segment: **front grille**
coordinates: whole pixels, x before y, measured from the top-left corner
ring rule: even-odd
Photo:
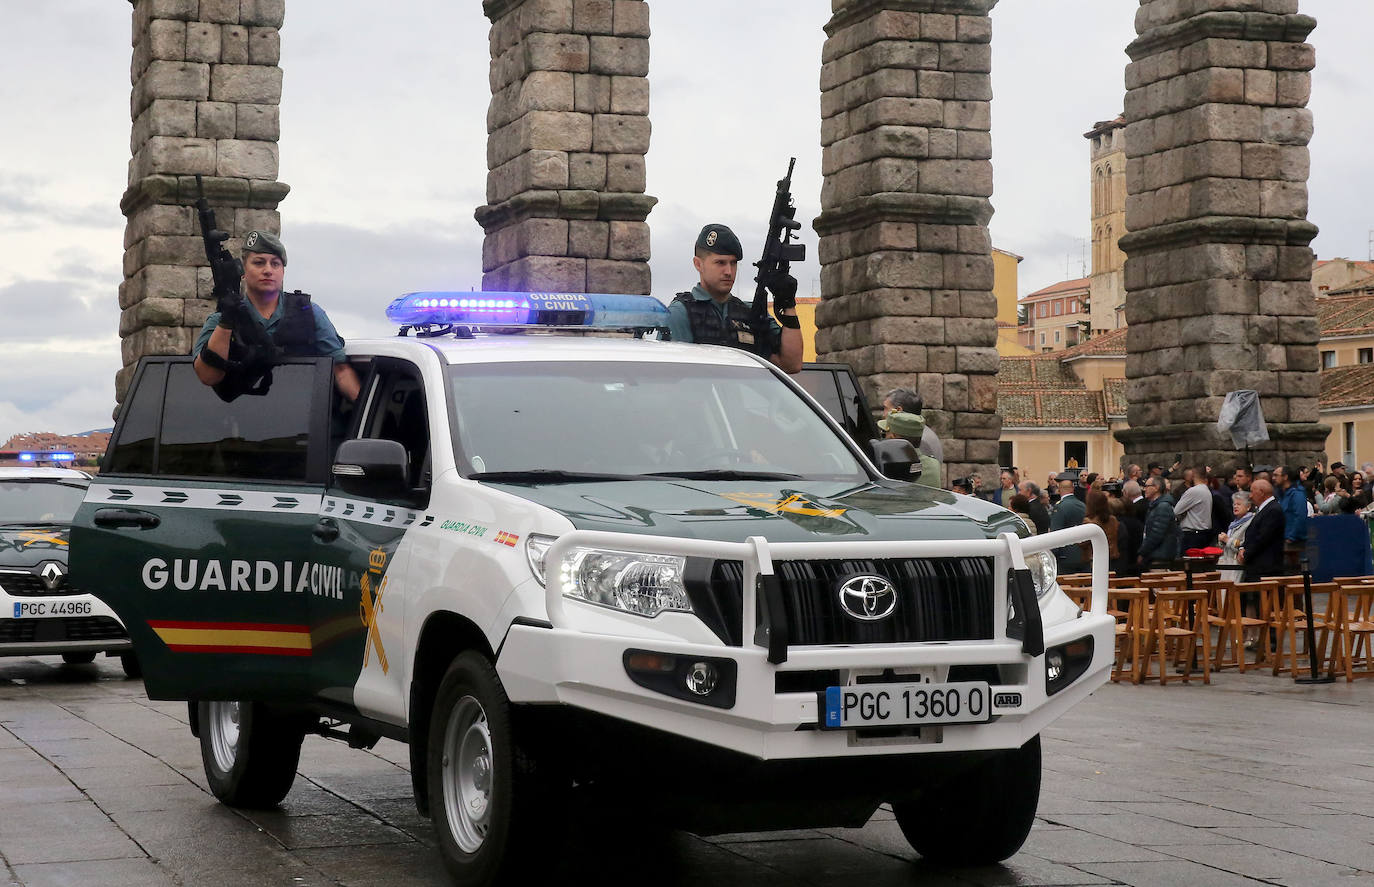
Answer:
[[[70,586],[66,574],[60,578],[55,588],[49,590],[40,577],[31,573],[0,573],[0,588],[12,596],[30,597],[35,596],[55,596],[81,594],[81,590]]]
[[[0,619],[0,645],[5,644],[63,641],[113,640],[127,638],[126,633],[118,621],[108,616],[85,616],[79,617]]]
[[[993,635],[993,562],[991,558],[933,558],[919,559],[778,561],[774,566],[781,582],[790,645],[873,644],[991,639]],[[687,586],[696,613],[726,644],[742,645],[742,564],[737,561],[716,561],[701,569],[688,569]],[[883,576],[897,588],[898,603],[890,617],[873,623],[851,618],[839,605],[838,588],[847,578],[862,574]]]

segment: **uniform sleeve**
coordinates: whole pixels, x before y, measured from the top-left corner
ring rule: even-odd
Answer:
[[[690,321],[687,314],[686,306],[680,302],[675,300],[668,305],[669,321],[669,328],[671,341],[678,342],[693,343],[694,339],[692,335]]]
[[[219,324],[220,312],[212,312],[207,318],[198,336],[191,353],[192,357],[198,357],[201,352],[206,345],[213,332]]]
[[[344,343],[325,311],[322,307],[312,303],[315,323],[315,347],[318,355],[331,357],[336,364],[345,360]]]
[[[768,316],[769,328],[770,354],[775,355],[780,354],[782,347],[782,327],[771,315]]]

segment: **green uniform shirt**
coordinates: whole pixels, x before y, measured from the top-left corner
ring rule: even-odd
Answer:
[[[685,305],[675,301],[668,304],[670,337],[672,341],[690,343],[694,342],[690,322]],[[710,302],[720,316],[722,323],[728,325],[728,308],[726,304],[717,302],[698,284],[690,291],[694,300]],[[782,329],[775,319],[769,317],[770,354],[778,354],[781,350]]]
[[[324,310],[312,301],[311,305],[315,326],[314,344],[317,355],[331,357],[336,364],[345,360],[344,343]],[[192,351],[192,357],[199,356],[218,324],[220,316],[219,311],[208,315]],[[274,333],[283,315],[283,299],[279,296],[273,314],[265,319],[254,309],[247,312],[264,327],[269,336]]]

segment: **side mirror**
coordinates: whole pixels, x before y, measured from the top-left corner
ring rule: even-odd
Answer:
[[[921,476],[922,469],[918,452],[910,441],[897,438],[870,441],[875,463],[884,476],[892,479],[912,481]]]
[[[400,500],[406,499],[410,492],[407,484],[408,460],[406,450],[398,441],[380,439],[355,439],[345,441],[339,446],[331,472],[333,484],[346,493],[362,498]]]

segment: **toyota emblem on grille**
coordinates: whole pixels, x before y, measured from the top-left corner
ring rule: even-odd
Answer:
[[[841,607],[851,617],[863,621],[876,621],[884,619],[894,611],[898,600],[896,588],[884,577],[873,575],[858,575],[850,578],[839,586],[838,594]]]
[[[57,589],[61,584],[65,575],[65,571],[63,567],[60,563],[53,561],[47,561],[38,572],[45,588],[50,591]]]

